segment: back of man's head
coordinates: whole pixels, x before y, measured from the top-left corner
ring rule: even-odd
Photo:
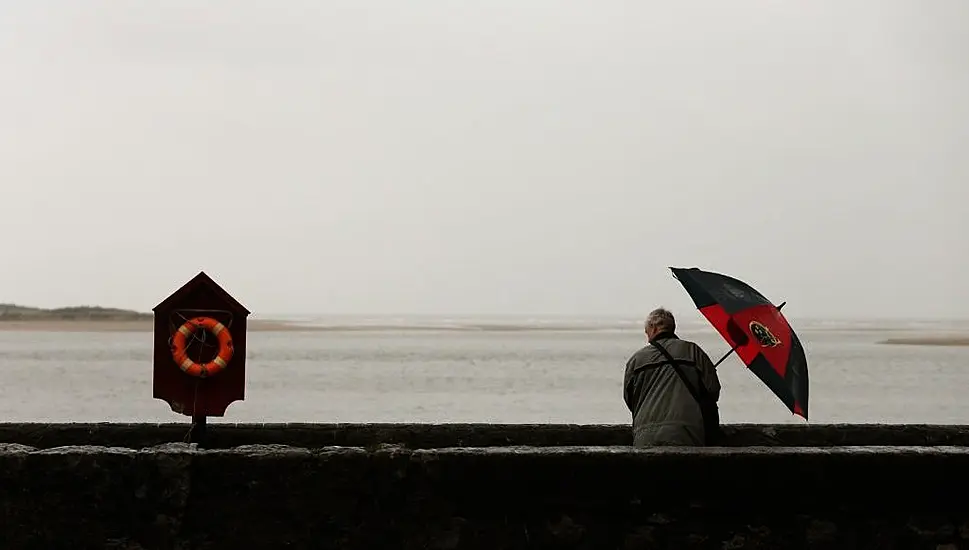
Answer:
[[[645,324],[645,331],[647,336],[651,338],[658,334],[665,332],[671,333],[675,332],[676,326],[675,319],[672,313],[666,309],[661,307],[651,311],[647,317]]]

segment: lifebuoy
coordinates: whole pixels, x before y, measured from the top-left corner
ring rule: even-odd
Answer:
[[[213,376],[225,369],[232,357],[234,351],[232,337],[227,327],[220,322],[210,317],[196,317],[185,322],[174,335],[172,341],[172,356],[175,362],[186,374],[201,378]],[[188,344],[188,339],[199,329],[204,329],[216,336],[219,344],[219,350],[217,356],[210,362],[202,364],[193,361],[188,357],[186,349]]]

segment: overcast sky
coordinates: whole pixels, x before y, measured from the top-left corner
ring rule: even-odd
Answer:
[[[94,304],[147,309],[203,269],[256,313],[412,313],[643,314],[660,303],[681,310],[693,306],[666,266],[697,266],[738,276],[785,306],[789,316],[965,317],[969,304],[969,3],[964,0],[661,1],[473,0],[140,1],[10,0],[0,3],[0,301],[46,306]]]

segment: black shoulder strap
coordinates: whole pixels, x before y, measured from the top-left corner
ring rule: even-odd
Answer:
[[[692,385],[680,367],[679,362],[659,343],[654,341],[649,343],[660,351],[666,358],[668,362],[673,368],[690,393],[696,401],[702,407],[707,396],[706,389],[702,382],[702,376],[700,379],[699,390]]]

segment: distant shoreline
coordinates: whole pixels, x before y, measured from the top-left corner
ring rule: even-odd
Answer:
[[[361,319],[332,317],[325,321],[321,318],[311,323],[288,319],[248,318],[247,328],[251,332],[361,333],[590,333],[639,331],[641,326],[638,321],[573,319],[543,318],[539,321],[532,315],[529,319],[446,316],[441,318],[404,316],[406,322],[397,316],[383,319],[371,317]],[[155,320],[153,313],[133,310],[95,306],[76,306],[47,309],[0,302],[0,332],[12,331],[31,332],[152,332]],[[969,346],[969,323],[934,327],[900,327],[873,321],[860,326],[850,324],[839,326],[836,321],[826,321],[819,325],[794,328],[803,335],[812,332],[872,333],[881,332],[883,339],[872,343],[892,345],[947,346]],[[697,321],[697,326],[689,330],[716,332],[708,324]]]
[[[50,321],[83,322],[91,321],[106,322],[125,322],[148,321],[153,318],[152,313],[146,313],[133,310],[95,306],[77,306],[54,308],[40,308],[7,303],[0,303],[0,322],[27,322]]]
[[[620,328],[607,326],[544,324],[533,325],[500,323],[438,324],[330,324],[326,325],[308,324],[283,320],[261,319],[248,319],[247,328],[249,332],[358,333],[394,332],[399,333],[426,333],[430,332],[461,333],[597,332],[614,332]],[[155,325],[151,316],[134,320],[100,319],[49,319],[41,318],[12,320],[0,318],[0,332],[137,332],[150,333]],[[951,332],[921,333],[911,331],[872,343],[889,345],[928,346],[969,346],[969,334],[955,334]]]
[[[613,330],[609,327],[562,325],[522,325],[502,324],[422,325],[364,324],[314,325],[278,320],[264,320],[248,319],[247,330],[254,332],[516,332],[571,332]],[[153,318],[133,320],[46,319],[10,320],[0,318],[0,331],[69,332],[149,332],[154,328]]]
[[[43,332],[151,332],[154,325],[152,318],[135,320],[76,320],[54,319],[19,320],[8,320],[0,319],[0,331]],[[247,329],[251,331],[281,331],[304,330],[304,328],[283,322],[263,320],[249,320]]]

